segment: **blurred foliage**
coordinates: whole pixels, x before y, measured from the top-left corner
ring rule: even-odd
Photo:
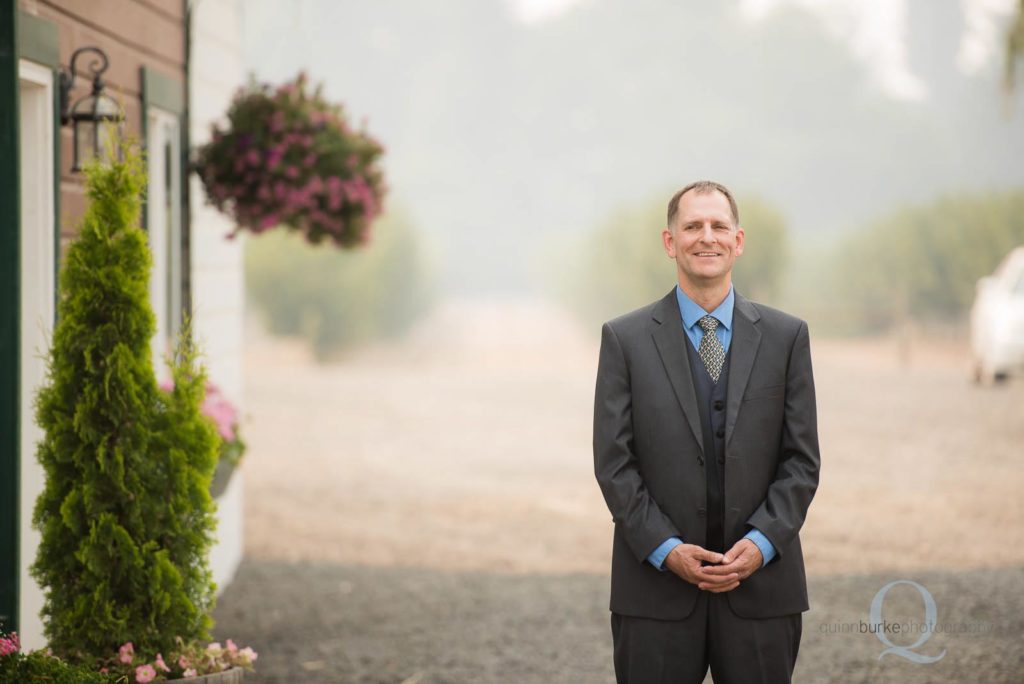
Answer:
[[[572,265],[561,272],[563,297],[569,306],[589,322],[604,321],[644,305],[665,295],[677,282],[675,262],[665,254],[661,236],[666,220],[667,193],[665,197],[619,208],[594,234],[588,236],[581,249],[578,241],[561,252],[568,254],[561,261]],[[782,288],[789,251],[787,227],[783,215],[769,203],[759,198],[739,198],[738,203],[746,240],[744,254],[736,260],[734,282],[737,290],[755,300],[772,303]]]
[[[990,273],[1013,247],[1024,244],[1024,191],[945,197],[925,206],[900,210],[845,238],[828,257],[827,280],[816,291],[821,311],[831,307],[847,332],[879,331],[912,318],[918,320],[954,320],[965,316],[973,300],[977,279]]]
[[[1019,0],[1017,10],[1009,25],[1006,42],[1005,83],[1007,90],[1012,91],[1016,86],[1016,70],[1018,61],[1024,58],[1024,0]]]
[[[733,278],[736,288],[748,298],[771,305],[777,305],[790,259],[790,247],[786,220],[780,211],[767,201],[755,197],[739,199],[741,224],[745,233],[744,253],[735,263]]]
[[[284,336],[300,336],[309,341],[317,360],[325,360],[346,348],[404,332],[425,312],[433,296],[425,255],[408,221],[392,212],[380,219],[371,243],[361,250],[348,252],[318,248],[306,242],[299,235],[277,231],[247,240],[245,257],[245,270],[247,289],[253,303],[263,316],[271,333]]]

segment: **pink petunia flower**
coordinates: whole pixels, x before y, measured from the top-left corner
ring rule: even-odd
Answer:
[[[270,214],[262,218],[259,225],[260,229],[265,229],[273,227],[277,225],[280,220],[278,216],[274,214]]]
[[[134,648],[132,642],[127,642],[119,648],[119,653],[118,660],[124,664],[129,664],[132,662],[134,655]]]
[[[155,664],[156,668],[161,670],[164,672],[170,672],[170,668],[166,664],[163,658],[162,659],[162,654],[158,653],[155,660]]]
[[[0,656],[4,656],[21,651],[20,650],[20,641],[16,632],[12,632],[7,638],[0,637]]]
[[[147,664],[136,667],[135,674],[136,681],[140,684],[146,684],[153,681],[156,676],[156,672],[152,665]]]

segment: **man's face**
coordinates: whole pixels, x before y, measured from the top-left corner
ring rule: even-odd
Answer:
[[[731,282],[730,274],[735,260],[743,251],[744,231],[734,223],[727,198],[721,192],[699,193],[691,189],[678,200],[678,211],[673,225],[662,231],[663,243],[667,254],[676,261],[679,277],[698,287],[705,287],[724,282]]]

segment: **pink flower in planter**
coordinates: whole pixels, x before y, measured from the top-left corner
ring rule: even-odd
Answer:
[[[146,684],[153,681],[156,676],[156,672],[152,665],[147,664],[136,667],[135,671],[136,682],[140,684]]]
[[[184,670],[183,674],[183,678],[188,679],[197,678],[197,672],[194,668],[189,668]]]
[[[16,632],[12,632],[7,638],[0,637],[0,656],[4,656],[21,651],[20,650],[20,641]]]
[[[132,662],[134,655],[134,648],[132,642],[127,642],[119,648],[119,656],[118,658],[121,663],[128,664]]]
[[[162,659],[162,654],[158,653],[155,660],[155,664],[156,668],[161,670],[164,672],[170,672],[170,668],[166,664],[163,658]]]
[[[190,666],[190,662],[184,655],[180,655],[178,663],[178,666],[184,670],[187,670]]]
[[[258,653],[254,651],[251,647],[247,647],[239,650],[239,657],[246,661],[250,664],[256,661],[258,657]]]
[[[229,654],[233,656],[237,654],[239,650],[231,638],[226,640],[226,649]]]

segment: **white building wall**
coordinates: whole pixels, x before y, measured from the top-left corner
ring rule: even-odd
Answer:
[[[191,217],[191,267],[193,326],[210,379],[244,415],[243,338],[244,296],[242,239],[225,239],[234,227],[229,220],[207,204],[201,181],[194,173],[190,179]],[[190,99],[190,134],[192,146],[197,147],[210,139],[210,125],[223,117],[237,88],[246,83],[242,55],[242,0],[204,0],[193,3]],[[241,474],[236,472],[229,487],[218,500],[218,540],[211,554],[211,567],[219,592],[229,584],[241,560],[243,548],[243,485]]]

